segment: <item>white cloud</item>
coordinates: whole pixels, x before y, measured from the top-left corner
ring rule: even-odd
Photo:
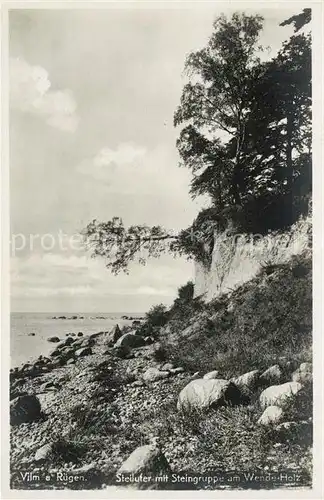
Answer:
[[[130,143],[122,143],[114,150],[107,147],[103,148],[92,158],[85,159],[81,164],[77,166],[77,172],[78,172],[91,177],[96,180],[102,181],[112,186],[113,191],[121,184],[117,180],[121,180],[128,173],[132,176],[135,174],[140,174],[138,165],[142,165],[147,151],[143,148]],[[127,178],[125,178],[123,184],[123,190],[127,189]]]
[[[108,148],[103,148],[94,158],[93,163],[95,167],[108,166],[112,163],[121,164],[128,164],[145,155],[146,151],[144,148],[138,147],[130,143],[123,143],[118,146],[116,150]]]
[[[92,158],[87,159],[77,166],[78,172],[91,177],[95,181],[99,181],[105,184],[105,188],[112,193],[117,193],[121,195],[153,195],[162,196],[167,200],[173,197],[180,197],[188,199],[188,187],[190,179],[190,173],[185,169],[176,168],[176,161],[165,148],[159,147],[149,150],[137,145],[125,143],[121,143],[115,151],[109,148],[103,148]]]
[[[73,95],[70,90],[52,90],[48,72],[43,68],[39,66],[32,66],[24,60],[19,58],[10,58],[10,104],[12,108],[23,112],[37,115],[44,118],[46,122],[53,127],[70,132],[74,132],[78,125],[78,117],[76,111],[77,106]]]

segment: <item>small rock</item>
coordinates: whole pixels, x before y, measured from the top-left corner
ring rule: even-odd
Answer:
[[[302,371],[312,371],[312,364],[308,362],[304,362],[303,364],[302,362],[299,368]]]
[[[81,331],[77,333],[78,338],[79,337],[83,337],[83,331],[82,333]]]
[[[50,337],[46,340],[49,342],[55,343],[60,342],[60,341],[59,337],[53,336],[54,337]]]
[[[81,347],[90,347],[94,346],[96,342],[94,338],[91,338],[90,336],[86,338],[81,342]]]
[[[42,392],[43,392],[49,389],[52,390],[60,388],[60,385],[52,381],[48,381],[41,385],[40,390]]]
[[[265,425],[278,424],[282,418],[284,413],[282,409],[280,407],[276,406],[272,405],[274,406],[268,406],[264,411],[260,418],[258,420],[258,424]]]
[[[104,332],[102,331],[97,332],[93,333],[88,336],[89,339],[95,339],[100,336],[104,334]]]
[[[176,375],[177,374],[182,373],[184,372],[184,368],[180,367],[178,367],[171,369],[170,372],[172,375]]]
[[[263,372],[260,376],[260,381],[261,385],[268,385],[273,384],[280,383],[282,379],[282,371],[279,365],[273,365]]]
[[[167,378],[171,374],[167,371],[161,371],[156,368],[153,367],[148,369],[143,373],[142,378],[145,382],[155,382],[155,381]]]
[[[219,371],[215,370],[210,372],[209,372],[204,375],[203,378],[204,379],[208,379],[206,380],[213,379],[217,379],[217,378],[219,375]]]
[[[154,343],[154,338],[151,336],[146,336],[145,338],[144,336],[144,341],[146,345],[150,345]]]
[[[194,373],[194,374],[190,376],[190,380],[196,380],[201,378],[200,376],[200,372],[198,371]]]
[[[92,350],[91,347],[83,347],[85,348],[81,348],[75,351],[75,356],[80,357],[87,356],[85,355],[90,355],[92,354]]]
[[[97,465],[95,462],[93,462],[89,464],[86,464],[78,468],[73,469],[73,472],[78,474],[87,473],[94,469],[96,469]]]
[[[28,332],[28,336],[35,336],[35,333],[34,332],[30,332],[29,334]]]
[[[45,445],[38,449],[35,455],[35,459],[34,457],[35,462],[38,462],[45,461],[49,458],[51,454],[53,449],[53,445],[51,444],[45,444]]]
[[[292,374],[292,380],[299,383],[304,384],[310,382],[312,382],[312,365],[309,363],[302,363],[298,369]]]
[[[259,381],[260,375],[260,371],[258,370],[255,370],[248,372],[236,378],[232,378],[231,381],[242,390],[248,392],[250,392],[254,390],[257,386]]]
[[[294,396],[301,390],[302,386],[299,382],[288,382],[283,384],[271,386],[264,390],[260,395],[260,402],[262,409],[273,405],[282,407],[284,405],[289,402],[290,399],[294,399]]]
[[[144,384],[145,383],[141,380],[136,380],[129,385],[134,386],[136,387],[139,386],[143,386]]]
[[[67,360],[66,365],[71,365],[76,363],[74,362],[76,362],[74,358],[71,358]]]
[[[118,473],[131,473],[135,474],[144,473],[150,473],[153,475],[162,475],[170,472],[170,467],[165,457],[158,448],[153,445],[147,445],[136,448],[127,459],[118,470]]]
[[[161,370],[164,371],[172,371],[170,370],[174,369],[174,365],[171,363],[165,363],[165,364],[161,366]]]

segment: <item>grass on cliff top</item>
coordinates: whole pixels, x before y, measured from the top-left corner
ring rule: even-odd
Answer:
[[[165,358],[186,369],[205,373],[210,370],[219,370],[224,377],[233,377],[254,369],[264,369],[276,363],[285,365],[288,361],[297,367],[300,362],[311,361],[312,327],[312,280],[311,276],[312,266],[311,259],[305,255],[292,258],[287,264],[265,266],[255,278],[241,286],[230,294],[224,295],[204,305],[193,304],[193,309],[189,303],[185,310],[174,311],[173,317],[169,322],[168,327],[173,333],[171,342],[166,335],[162,343]],[[185,330],[185,334],[180,334]]]

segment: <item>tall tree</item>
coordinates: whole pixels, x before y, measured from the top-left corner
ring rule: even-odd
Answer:
[[[240,205],[245,188],[245,178],[242,166],[242,152],[244,147],[247,116],[250,104],[250,89],[253,84],[253,68],[260,61],[256,54],[260,48],[258,42],[263,20],[262,16],[248,16],[242,13],[235,13],[229,21],[223,15],[214,22],[214,30],[206,47],[189,55],[185,67],[190,80],[184,87],[180,104],[174,116],[174,124],[184,126],[176,143],[184,165],[192,169],[194,176],[192,184],[192,194],[200,194],[205,189],[211,195],[213,202],[221,208],[233,203]],[[228,139],[225,144],[221,137]]]

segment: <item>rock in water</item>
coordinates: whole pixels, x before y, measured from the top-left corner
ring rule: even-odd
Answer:
[[[56,343],[56,342],[60,342],[60,341],[59,337],[53,336],[54,337],[50,337],[46,340],[49,342]]]
[[[155,476],[162,475],[170,472],[170,467],[165,457],[157,447],[153,445],[145,445],[135,449],[121,466],[117,473],[130,473],[137,474],[144,473],[148,474],[149,473]]]
[[[266,408],[261,416],[258,421],[258,424],[265,425],[278,424],[282,419],[284,411],[279,407],[277,406],[270,406]]]
[[[187,410],[191,408],[201,409],[205,409],[231,404],[238,404],[243,403],[244,399],[240,389],[236,387],[233,383],[222,379],[196,379],[189,382],[179,394],[177,406],[178,410],[183,409]]]
[[[121,336],[115,344],[115,348],[126,346],[132,348],[140,347],[144,345],[145,344],[144,339],[140,336],[130,332]]]
[[[217,379],[217,378],[219,375],[219,371],[215,370],[210,372],[209,372],[204,375],[203,378],[204,379],[210,380],[213,379]]]
[[[280,385],[276,385],[269,387],[263,391],[260,395],[260,402],[262,409],[273,405],[282,407],[284,405],[289,402],[290,399],[294,399],[297,393],[301,390],[302,386],[299,382],[288,382]]]
[[[41,415],[41,406],[38,398],[34,395],[23,395],[13,399],[10,403],[10,421],[11,425],[19,425],[25,423],[31,422],[39,419]]]

